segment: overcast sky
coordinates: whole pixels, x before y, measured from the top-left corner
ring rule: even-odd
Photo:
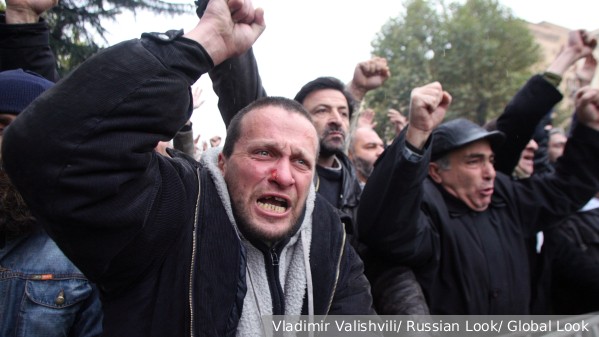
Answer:
[[[370,58],[371,42],[387,20],[403,13],[402,0],[370,0],[366,1],[344,0],[254,0],[254,4],[265,8],[266,30],[254,46],[263,82],[268,94],[292,98],[302,85],[319,76],[334,76],[345,82],[350,80],[356,63]],[[501,4],[512,9],[515,16],[534,23],[546,21],[571,29],[581,29],[594,30],[599,29],[599,0],[500,0]],[[112,34],[109,38],[110,44],[137,37],[146,31],[164,31],[170,29],[183,29],[187,31],[195,26],[197,18],[191,14],[175,18],[159,17],[148,14],[138,14],[136,19],[124,14],[115,25],[107,23],[106,27]],[[211,91],[208,75],[199,80],[204,88],[205,104],[193,114],[194,131],[202,135],[202,139],[207,139],[216,134],[224,136],[224,126],[216,109],[216,98]]]

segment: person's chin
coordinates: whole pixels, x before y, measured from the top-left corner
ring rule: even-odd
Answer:
[[[265,241],[274,242],[279,241],[289,236],[291,229],[290,225],[280,225],[282,226],[277,226],[273,228],[255,228],[254,235],[259,239]]]

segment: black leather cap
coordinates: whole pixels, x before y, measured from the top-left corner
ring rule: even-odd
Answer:
[[[482,127],[464,118],[459,118],[444,123],[438,126],[433,132],[433,146],[432,150],[431,161],[435,161],[450,152],[463,146],[482,139],[488,139],[493,150],[504,141],[505,135],[500,131],[488,131]]]

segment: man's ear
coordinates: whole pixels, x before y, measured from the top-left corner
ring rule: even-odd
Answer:
[[[431,162],[430,164],[429,162],[428,171],[429,175],[433,180],[435,182],[439,184],[441,184],[443,179],[442,178],[440,174],[441,167],[436,163],[435,162]]]
[[[225,168],[226,164],[226,161],[223,154],[222,155],[222,151],[218,156],[218,166],[220,170],[224,177]]]

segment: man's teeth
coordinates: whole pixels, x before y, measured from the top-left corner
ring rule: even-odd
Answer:
[[[287,203],[288,202],[284,199],[279,197],[267,197],[262,201],[258,200],[258,205],[262,208],[269,211],[279,213],[284,213],[286,209]]]
[[[267,203],[259,202],[258,201],[258,205],[262,208],[266,210],[278,213],[284,213],[285,209],[285,207],[283,207]]]

